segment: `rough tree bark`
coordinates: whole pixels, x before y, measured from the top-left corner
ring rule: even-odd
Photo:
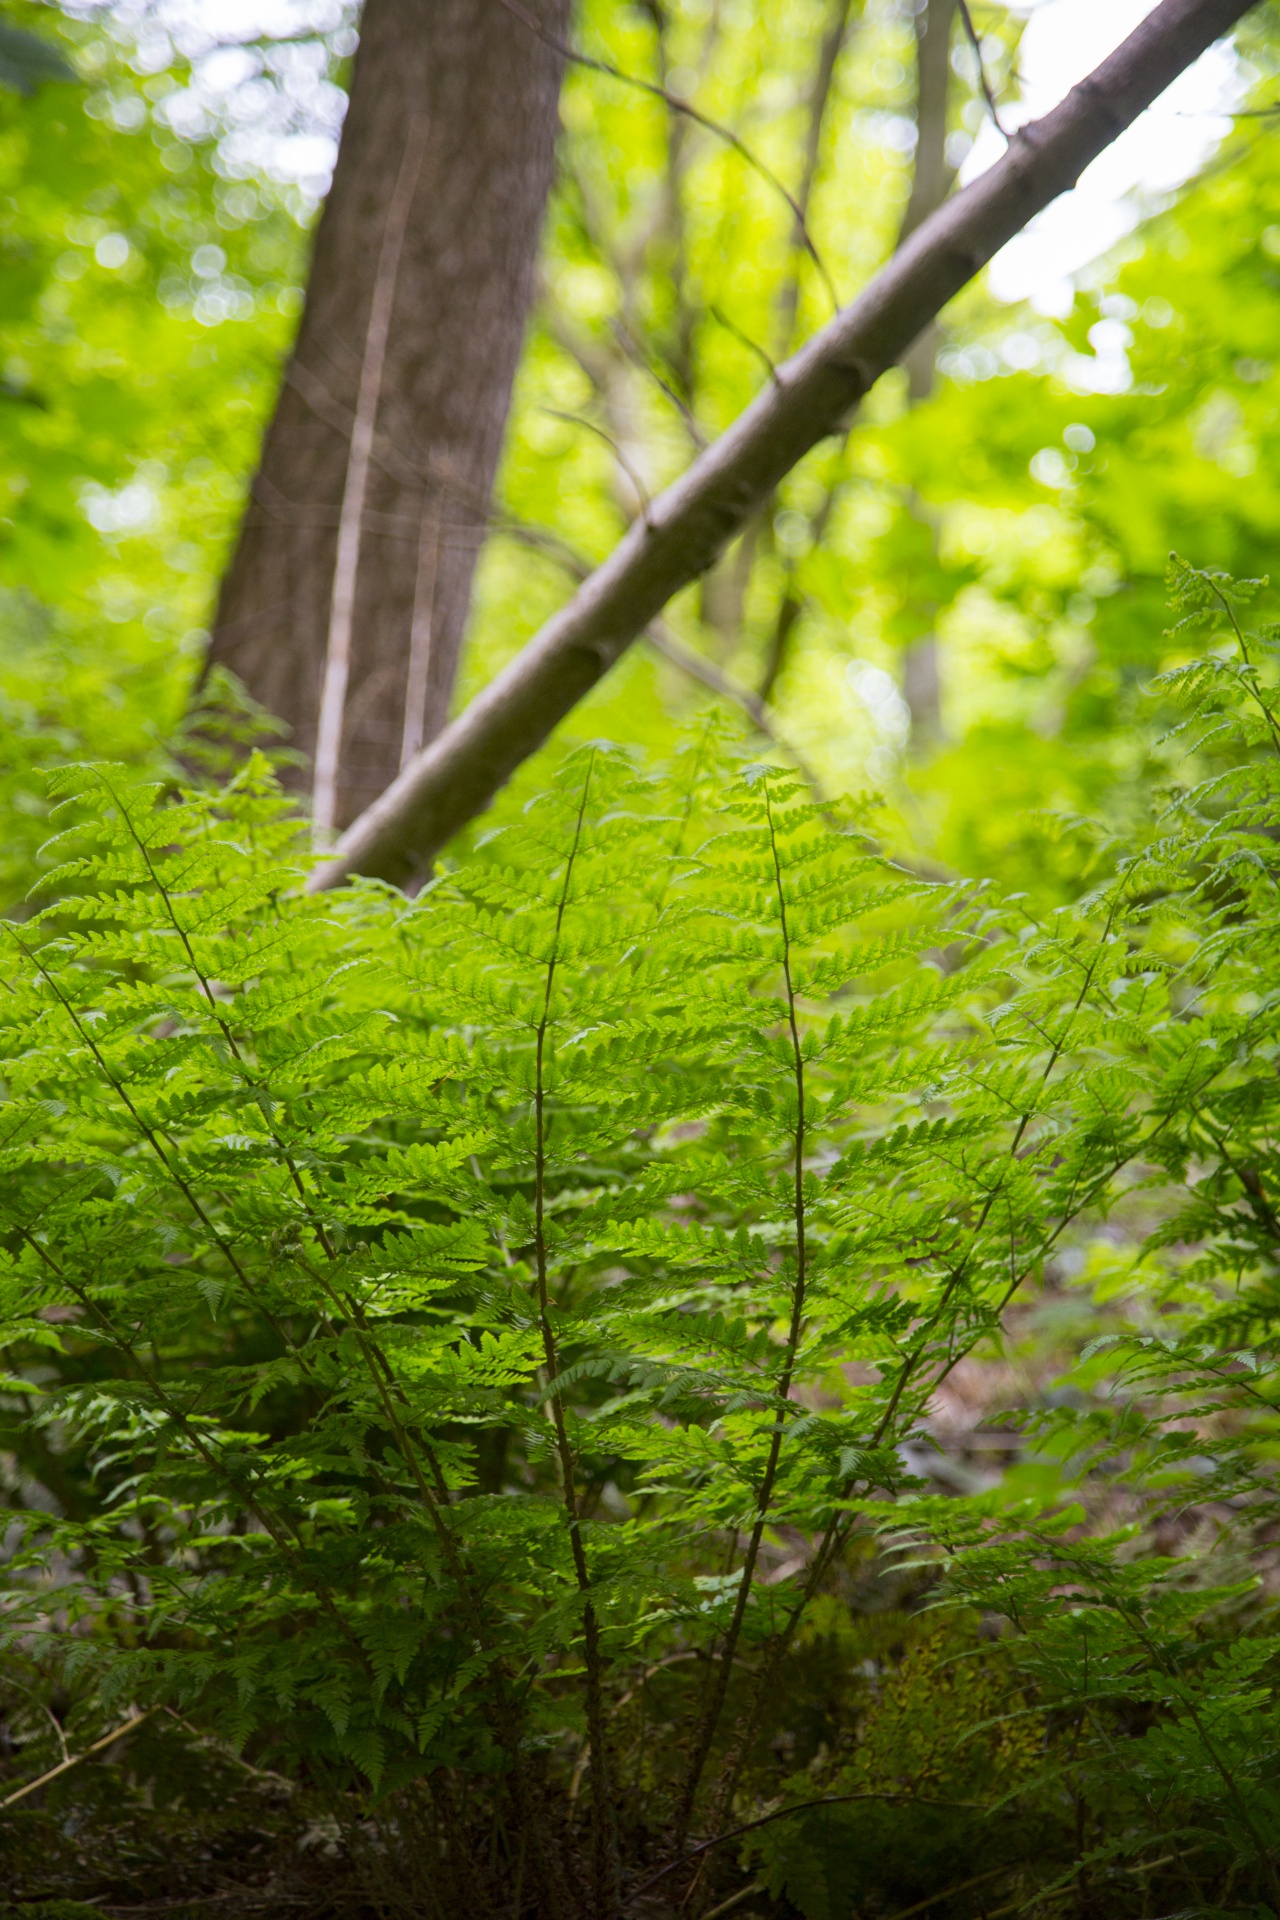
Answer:
[[[530,297],[541,222],[552,175],[561,61],[498,0],[366,0],[350,102],[334,178],[319,224],[302,323],[216,613],[209,659],[234,671],[257,701],[290,725],[293,745],[314,757],[324,692],[331,752],[315,791],[320,824],[342,824],[371,802],[445,722]],[[540,16],[556,37],[567,32],[569,0],[540,0]]]
[[[496,791],[635,640],[673,594],[702,573],[755,507],[809,448],[841,425],[849,410],[991,257],[1059,194],[1198,56],[1249,11],[1253,0],[1163,0],[1119,48],[1045,117],[1018,130],[1002,160],[926,220],[863,293],[788,361],[734,424],[635,524],[609,558],[452,725],[405,768],[385,794],[351,827],[310,883],[324,889],[358,872],[401,883],[424,871],[447,840],[487,805]]]

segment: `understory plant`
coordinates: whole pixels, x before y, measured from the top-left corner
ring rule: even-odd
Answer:
[[[2,1617],[13,1668],[92,1701],[102,1728],[155,1712],[272,1778],[309,1782],[369,1862],[384,1911],[611,1920],[629,1911],[706,1915],[749,1897],[819,1920],[897,1912],[1280,1913],[1274,1635],[1266,1601],[1276,1514],[1280,724],[1272,642],[1237,625],[1249,587],[1178,566],[1173,587],[1201,651],[1156,690],[1179,715],[1145,833],[1121,843],[1080,827],[1081,895],[1047,917],[983,888],[924,881],[878,849],[868,807],[833,820],[787,772],[742,761],[709,729],[658,774],[603,746],[568,755],[550,792],[412,900],[373,885],[308,896],[299,828],[259,760],[219,791],[180,793],[108,767],[59,776],[74,822],[28,916],[4,923],[0,1133],[5,1445],[14,1464]],[[960,1382],[990,1377],[1009,1470],[947,1494],[937,1412]]]

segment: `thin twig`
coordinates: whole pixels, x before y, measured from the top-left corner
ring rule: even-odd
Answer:
[[[779,1808],[697,1844],[679,1857],[660,1868],[633,1889],[626,1904],[631,1905],[668,1876],[689,1865],[709,1851],[781,1819],[808,1813],[823,1807],[866,1802],[881,1804],[904,1804],[979,1812],[987,1810],[981,1803],[927,1798],[901,1793],[858,1792],[824,1797]]]
[[[269,1782],[275,1787],[290,1796],[297,1790],[297,1783],[276,1771],[256,1767],[227,1743],[208,1733],[202,1731],[170,1707],[164,1707],[164,1713],[193,1738],[196,1745],[213,1752],[255,1779]]]
[[[498,0],[510,13],[565,60],[619,81],[662,100],[672,110],[686,116],[729,145],[770,186],[785,200],[793,215],[804,246],[821,278],[835,311],[839,310],[839,300],[833,280],[814,243],[799,203],[782,182],[733,130],[714,120],[688,101],[658,84],[628,73],[603,60],[580,53],[554,35],[517,0]]]
[[[840,58],[850,34],[851,0],[834,0],[833,11],[820,49],[808,103],[808,116],[802,173],[796,196],[802,219],[793,229],[792,249],[786,278],[777,297],[778,325],[777,329],[778,351],[784,355],[789,352],[794,341],[800,289],[793,250],[804,243],[803,222],[807,220],[818,169],[827,111]]]
[[[792,760],[821,806],[827,802],[819,777],[797,747],[781,733],[765,701],[682,642],[661,620],[654,620],[646,630],[645,639],[653,649],[685,673],[738,707],[748,718],[755,729]]]
[[[717,1920],[754,1894],[764,1891],[764,1882],[756,1880],[752,1882],[716,1906],[703,1916],[703,1920]]]
[[[748,335],[715,304],[709,306],[708,311],[715,320],[763,363],[775,388],[780,382],[777,366],[765,348]]]
[[[1006,1863],[943,1889],[910,1906],[889,1916],[889,1920],[908,1920],[942,1901],[1009,1872],[1011,1867]]]
[[[432,507],[429,490],[424,497],[423,516],[419,534],[406,680],[405,703],[400,763],[402,770],[421,748],[425,731],[426,705],[430,677],[436,593],[442,535],[442,516],[438,506]]]
[[[704,450],[709,443],[692,409],[648,357],[625,319],[620,317],[613,322],[611,330],[628,359],[653,381],[679,414],[693,442],[700,450]]]
[[[610,448],[619,465],[627,476],[637,496],[640,513],[646,527],[650,526],[650,496],[640,476],[629,461],[616,440],[604,429],[584,416],[544,405],[539,410],[548,416],[585,429],[598,437]]]
[[[21,1682],[10,1679],[5,1684],[16,1691],[28,1694],[32,1698],[48,1720],[52,1728],[60,1749],[63,1761],[69,1760],[69,1752],[63,1728],[46,1702],[42,1701],[35,1690]]]
[[[187,1915],[194,1909],[234,1899],[247,1907],[276,1907],[314,1906],[315,1895],[311,1893],[291,1895],[275,1889],[266,1889],[256,1893],[242,1887],[233,1887],[216,1893],[188,1895],[173,1899],[136,1905],[107,1904],[100,1910],[111,1915],[146,1915],[175,1911]]]
[[[0,1800],[0,1809],[10,1807],[99,1752],[110,1746],[146,1720],[155,1712],[155,1708],[149,1708],[135,1715],[80,1753],[63,1760],[59,1764]]]
[[[966,0],[956,0],[965,31],[974,53],[979,85],[993,124],[1007,143],[1011,137],[1000,121],[998,108],[987,77],[981,46]]]

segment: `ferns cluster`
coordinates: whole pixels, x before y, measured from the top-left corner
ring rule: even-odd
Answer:
[[[744,1844],[769,1891],[816,1920],[895,1882],[869,1863],[904,1806],[980,1810],[1015,1909],[1135,1912],[1134,1889],[1177,1885],[1183,1911],[1280,1909],[1273,1637],[1254,1571],[1274,1530],[1280,1150],[1280,704],[1268,641],[1236,626],[1247,587],[1181,567],[1174,582],[1184,620],[1212,627],[1209,651],[1165,681],[1196,778],[1165,793],[1144,844],[1094,847],[1099,882],[1056,914],[918,878],[878,851],[862,814],[834,823],[777,767],[746,765],[708,731],[658,776],[601,747],[573,753],[539,803],[411,902],[377,886],[307,897],[297,828],[258,760],[219,792],[175,795],[108,767],[64,776],[75,819],[38,911],[4,926],[0,1222],[6,1440],[57,1496],[11,1513],[2,1619],[9,1646],[93,1691],[108,1716],[162,1703],[270,1766],[300,1766],[374,1807],[418,1796],[438,1860],[428,1896],[442,1913],[612,1917],[668,1892],[707,1912]],[[871,1556],[941,1607],[894,1696],[908,1732],[854,1739],[788,1778],[768,1745],[780,1697],[815,1643],[850,1632],[841,1583]],[[1071,1359],[1070,1392],[1024,1395],[1022,1464],[985,1491],[931,1492],[929,1412],[958,1368],[1017,1346],[1020,1312],[1069,1286],[1093,1286],[1096,1339]],[[902,1759],[930,1715],[942,1715],[946,1765]],[[979,1783],[964,1771],[995,1739],[1008,1777]],[[1041,1836],[1030,1855],[1009,1838],[1008,1809]]]

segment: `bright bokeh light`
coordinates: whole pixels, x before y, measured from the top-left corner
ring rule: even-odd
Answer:
[[[217,139],[219,171],[232,178],[270,177],[301,189],[306,202],[314,203],[328,190],[347,98],[330,76],[333,59],[354,47],[355,0],[63,0],[70,11],[112,20],[122,39],[132,47],[132,64],[141,74],[160,73],[178,56],[190,62],[190,81],[164,97],[157,117],[185,140]]]
[[[191,83],[168,98],[161,111],[177,133],[191,140],[218,135],[221,166],[235,177],[266,175],[298,185],[313,204],[327,190],[346,101],[327,71],[333,54],[354,45],[354,0],[63,0],[85,14],[110,14],[136,46],[138,67],[157,72],[178,52],[192,61]],[[1064,313],[1071,304],[1073,276],[1105,253],[1167,194],[1193,175],[1225,137],[1248,84],[1248,73],[1229,44],[1218,44],[1203,56],[1087,170],[1077,188],[1060,199],[1001,251],[988,270],[991,290],[1002,303],[1028,299],[1042,314]],[[1156,0],[1023,0],[1013,10],[1028,16],[1020,52],[1020,101],[1003,109],[1002,118],[1009,128],[1047,112],[1142,20]],[[964,183],[999,159],[1005,143],[986,120],[960,171]]]
[[[1194,174],[1231,130],[1229,115],[1241,102],[1248,76],[1231,45],[1220,43],[1209,50],[1087,169],[1076,189],[1062,196],[997,255],[988,273],[992,293],[1004,303],[1028,299],[1043,313],[1063,313],[1071,304],[1072,276],[1105,253],[1164,196]],[[1030,13],[1020,49],[1021,101],[1001,112],[1005,125],[1013,128],[1048,111],[1128,35],[1151,10],[1156,0],[1042,0],[1019,11]],[[962,168],[961,181],[972,180],[1001,156],[1005,143],[988,120]]]

